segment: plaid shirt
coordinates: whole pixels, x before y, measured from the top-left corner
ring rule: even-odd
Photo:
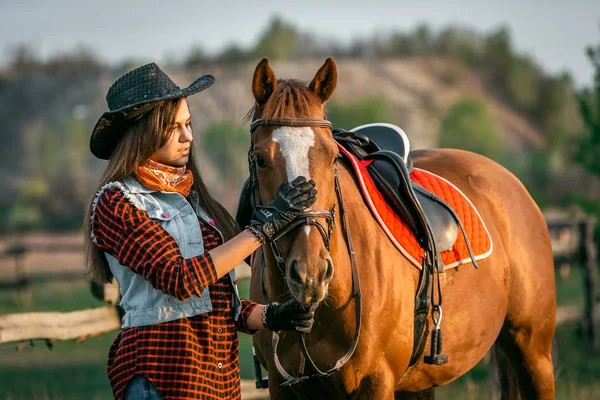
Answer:
[[[147,326],[134,327],[122,330],[116,338],[109,351],[107,371],[115,398],[120,400],[130,379],[139,374],[145,375],[156,387],[165,399],[237,399],[241,398],[237,331],[250,333],[246,321],[256,304],[242,298],[242,312],[237,322],[233,321],[232,299],[232,282],[227,274],[219,279],[208,251],[221,244],[221,238],[216,230],[200,220],[205,248],[205,254],[189,259],[183,259],[176,242],[169,233],[143,211],[131,205],[116,188],[104,192],[99,198],[93,220],[93,230],[98,247],[117,258],[120,263],[146,278],[153,287],[181,299],[200,294],[208,286],[213,307],[211,312],[188,318]]]

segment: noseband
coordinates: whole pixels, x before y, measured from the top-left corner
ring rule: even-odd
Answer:
[[[277,353],[277,348],[279,341],[279,333],[274,331],[272,339],[274,362],[279,372],[286,381],[281,386],[288,386],[315,377],[326,377],[338,371],[352,356],[357,346],[360,334],[361,320],[361,292],[357,265],[342,194],[337,173],[337,159],[334,165],[334,179],[336,195],[338,199],[342,226],[352,265],[352,274],[353,294],[356,306],[356,328],[352,345],[346,354],[336,362],[333,368],[322,372],[315,364],[308,352],[304,333],[298,332],[301,346],[299,374],[295,376],[290,375],[282,366]],[[335,223],[335,203],[330,210],[312,210],[304,211],[290,224],[276,235],[269,243],[274,257],[282,274],[285,278],[285,266],[292,247],[304,226],[316,226],[329,253],[331,236]],[[274,120],[254,119],[249,129],[252,135],[260,126],[316,127],[332,129],[332,123],[327,120],[304,120],[280,119]],[[263,203],[260,192],[255,162],[252,158],[253,147],[252,142],[248,154],[251,189],[253,193],[252,199],[262,205]],[[285,254],[280,251],[277,241],[290,232],[294,232]],[[315,373],[308,375],[304,375],[306,360]],[[265,266],[263,257],[262,279],[263,283],[263,294],[267,300],[268,298],[264,285],[264,276]],[[323,223],[317,218],[324,218],[327,224],[327,229]]]

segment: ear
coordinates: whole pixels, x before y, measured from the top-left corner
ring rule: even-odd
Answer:
[[[319,69],[314,78],[309,85],[309,87],[319,98],[323,103],[327,101],[335,90],[337,82],[337,70],[335,62],[332,58],[328,58],[320,69]]]
[[[267,58],[263,58],[259,63],[255,69],[252,84],[252,92],[258,105],[264,105],[269,99],[276,87],[276,77],[270,66]]]

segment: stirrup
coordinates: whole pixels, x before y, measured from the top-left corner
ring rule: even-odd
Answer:
[[[448,356],[444,354],[441,354],[442,350],[442,334],[440,326],[442,318],[442,307],[439,305],[433,305],[432,317],[435,324],[435,327],[431,335],[431,342],[430,355],[424,356],[424,361],[426,364],[439,365],[443,365],[448,363]],[[436,310],[439,314],[439,319],[436,320],[435,315]]]

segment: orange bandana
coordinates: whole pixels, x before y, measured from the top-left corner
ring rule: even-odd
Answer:
[[[193,181],[193,176],[191,171],[187,170],[185,166],[177,168],[158,163],[149,159],[142,165],[137,168],[134,174],[137,179],[146,187],[153,190],[157,190],[180,193],[184,197],[188,197]]]

